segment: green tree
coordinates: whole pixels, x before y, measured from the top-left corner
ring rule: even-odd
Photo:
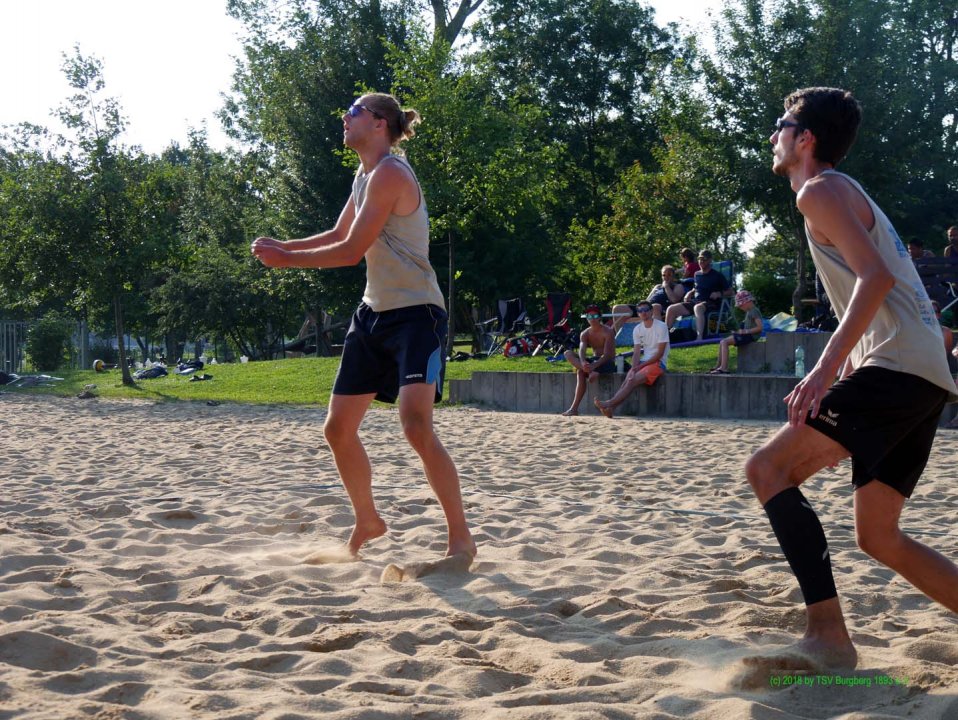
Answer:
[[[565,252],[572,261],[567,264],[568,284],[588,293],[591,300],[606,303],[632,301],[647,294],[649,288],[658,282],[660,266],[677,263],[679,250],[686,245],[713,249],[719,259],[729,259],[740,268],[743,258],[740,248],[744,227],[744,220],[726,159],[712,134],[700,132],[698,137],[678,129],[665,132],[664,144],[653,150],[656,167],[650,170],[637,163],[623,173],[612,194],[611,212],[599,219],[573,223]]]
[[[408,156],[422,182],[429,209],[433,247],[432,258],[454,310],[450,316],[471,323],[471,309],[491,306],[496,299],[517,294],[543,296],[556,272],[559,231],[550,220],[565,184],[556,167],[562,155],[562,145],[538,137],[535,130],[542,113],[533,106],[509,99],[496,101],[491,68],[481,63],[457,62],[448,44],[427,41],[423,32],[411,34],[405,49],[395,47],[390,57],[396,77],[398,93],[405,104],[416,108],[424,118],[415,138],[406,144]],[[466,312],[454,313],[457,297]],[[448,269],[446,282],[441,269]]]
[[[771,176],[768,140],[775,118],[783,113],[782,99],[795,88],[814,85],[846,87],[863,103],[864,119],[857,142],[842,169],[857,177],[890,217],[904,238],[921,235],[930,246],[940,243],[958,180],[958,135],[955,130],[954,109],[958,104],[958,65],[954,61],[958,27],[958,8],[930,0],[794,0],[771,4],[756,0],[739,0],[728,5],[716,30],[716,58],[704,63],[707,93],[713,109],[711,122],[727,129],[727,143],[736,150],[735,174],[741,179],[743,202],[752,207],[783,237],[791,239],[797,278],[792,304],[797,307],[809,284],[803,223],[787,184]]]
[[[477,25],[476,34],[506,96],[520,98],[544,110],[540,133],[564,142],[569,152],[562,169],[570,181],[567,220],[574,216],[596,218],[607,206],[605,191],[621,171],[638,161],[648,164],[649,150],[658,138],[646,104],[658,78],[677,53],[673,37],[654,23],[652,10],[632,0],[491,0],[487,16]]]

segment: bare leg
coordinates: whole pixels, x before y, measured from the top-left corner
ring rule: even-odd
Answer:
[[[831,465],[848,456],[844,447],[817,431],[804,425],[796,426],[786,425],[767,443],[746,462],[746,475],[760,503],[764,506],[775,496],[787,489],[800,486],[806,479],[824,467]],[[839,601],[836,597],[806,606],[807,623],[805,635],[793,648],[798,654],[810,658],[821,667],[855,667],[857,655],[848,633]]]
[[[666,310],[665,321],[668,328],[671,329],[678,318],[684,316],[689,316],[689,312],[682,303],[678,303],[669,306]]]
[[[580,404],[586,393],[588,379],[587,375],[582,369],[581,363],[577,353],[568,349],[564,354],[566,360],[576,368],[576,387],[573,401],[569,409],[563,412],[562,415],[567,416],[574,416],[578,415]]]
[[[647,375],[643,370],[630,370],[622,384],[613,397],[606,401],[600,401],[597,397],[593,403],[607,418],[613,418],[614,409],[624,402],[637,386],[645,383]]]
[[[347,544],[348,551],[354,556],[366,541],[382,535],[386,532],[386,525],[376,510],[371,487],[372,475],[370,462],[358,433],[364,415],[375,395],[342,395],[332,394],[328,414],[324,427],[324,434],[333,454],[341,479],[350,499],[355,517],[355,525]]]
[[[653,319],[659,320],[661,321],[663,319],[662,306],[660,303],[652,303],[652,309]]]
[[[730,354],[729,346],[733,344],[732,337],[730,336],[725,338],[720,342],[719,355],[719,363],[716,368],[723,371],[728,371],[729,352]]]
[[[477,549],[466,522],[462,500],[458,473],[454,463],[434,431],[433,422],[433,411],[435,384],[418,383],[401,387],[399,397],[400,418],[405,436],[422,461],[426,476],[444,512],[448,530],[447,556],[465,553],[473,557],[477,554]]]
[[[702,340],[704,337],[706,316],[707,304],[704,302],[700,302],[694,306],[697,340]]]
[[[894,570],[929,597],[954,612],[958,613],[958,567],[946,557],[929,547],[910,538],[899,529],[898,522],[906,499],[890,486],[875,480],[855,490],[854,500],[857,541],[861,549],[880,562]]]

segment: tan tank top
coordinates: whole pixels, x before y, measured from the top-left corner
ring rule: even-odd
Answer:
[[[931,302],[906,248],[887,217],[853,178],[833,170],[826,170],[845,179],[866,198],[874,215],[874,224],[869,234],[886,266],[895,278],[895,284],[850,355],[853,367],[875,366],[919,376],[949,391],[949,401],[958,400],[955,383],[949,372],[942,336]],[[806,221],[806,232],[812,257],[827,294],[840,319],[845,314],[857,277],[834,246],[817,244]]]
[[[438,286],[436,275],[429,261],[429,225],[425,200],[412,168],[405,159],[394,155],[388,155],[379,162],[398,162],[411,172],[419,190],[420,203],[416,210],[405,216],[390,214],[379,236],[365,254],[367,280],[362,301],[377,312],[430,303],[445,309],[444,299]],[[360,165],[355,176],[352,189],[352,198],[358,215],[364,201],[369,176]]]

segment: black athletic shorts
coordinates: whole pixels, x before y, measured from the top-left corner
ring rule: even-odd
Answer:
[[[333,389],[333,394],[352,395],[376,393],[376,399],[385,402],[395,402],[401,386],[418,383],[436,383],[435,402],[441,401],[445,364],[444,348],[448,330],[446,312],[440,307],[428,304],[395,309],[377,313],[362,302],[355,312],[345,339],[342,358]]]
[[[851,454],[853,466],[852,484],[858,488],[875,479],[893,488],[906,498],[910,497],[927,462],[944,405],[948,395],[946,390],[918,376],[877,367],[868,366],[856,370],[832,386],[821,401],[817,417],[807,419],[807,425],[839,443]]]

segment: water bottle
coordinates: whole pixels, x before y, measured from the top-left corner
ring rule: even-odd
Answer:
[[[803,346],[799,345],[795,351],[795,376],[801,378],[805,376],[805,363],[804,365],[805,354]]]

